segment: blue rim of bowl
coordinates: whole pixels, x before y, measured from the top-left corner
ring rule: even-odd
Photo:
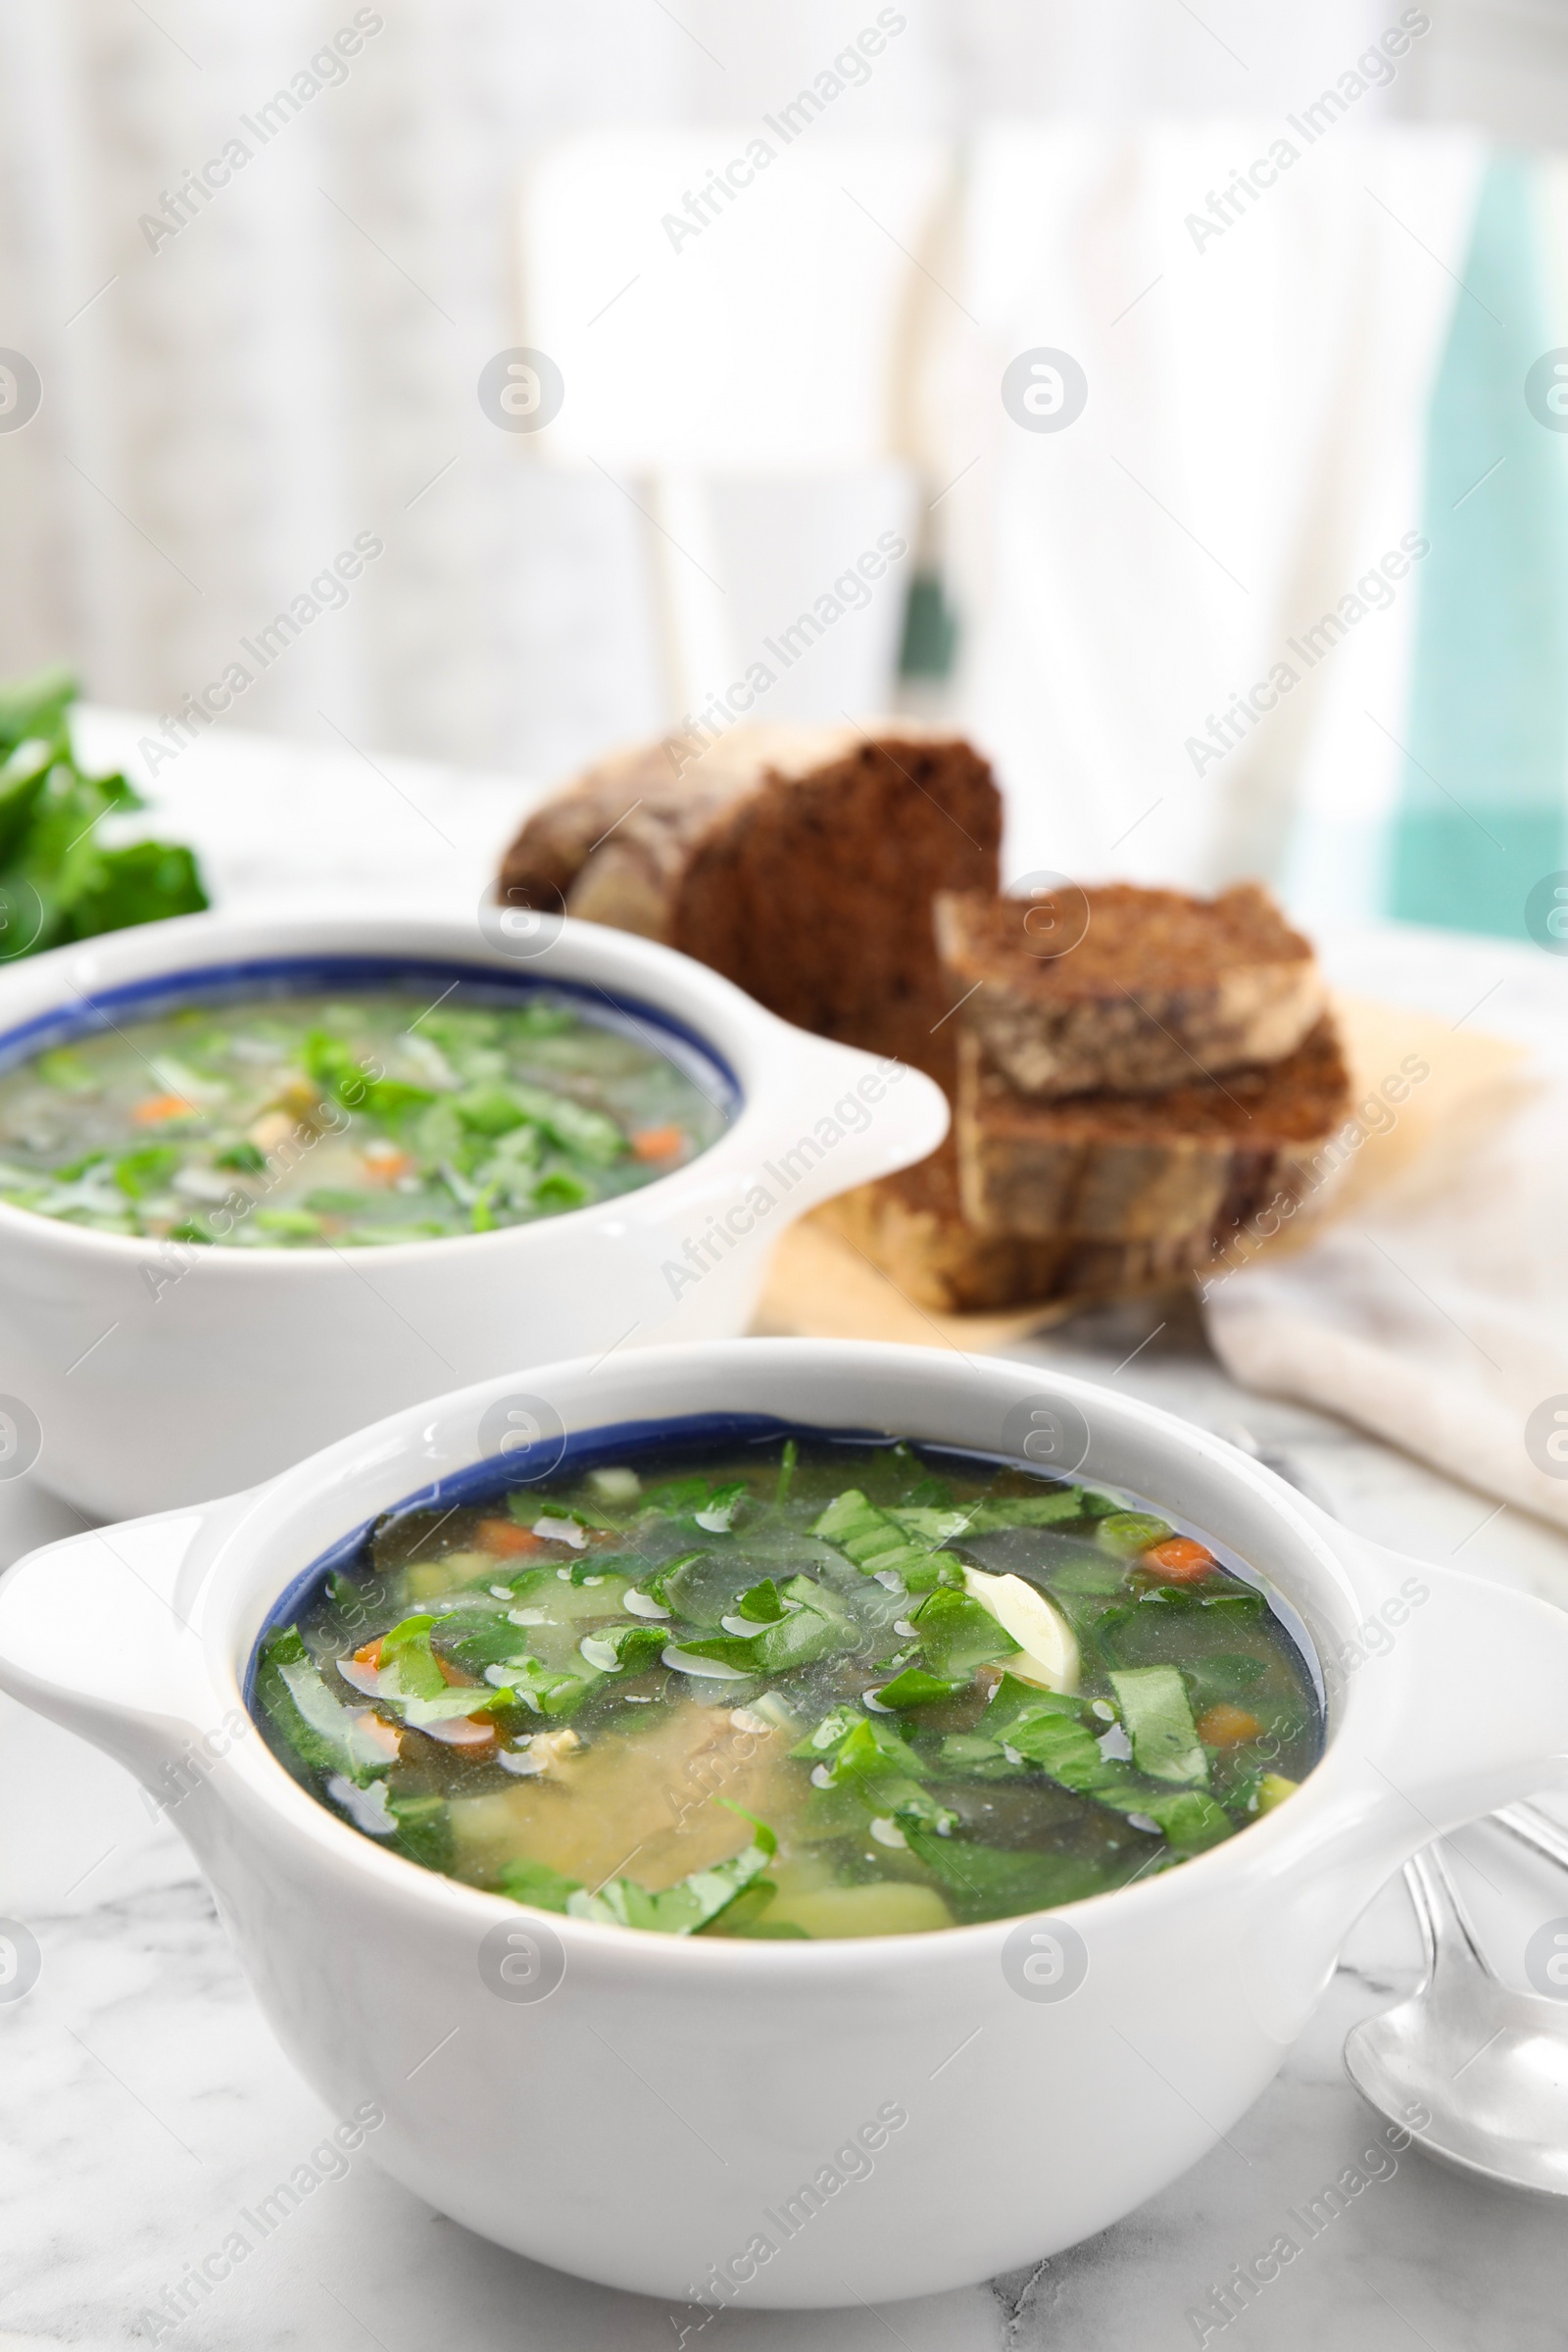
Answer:
[[[312,986],[375,988],[399,981],[447,981],[452,989],[467,982],[472,990],[502,1001],[543,995],[576,999],[585,1019],[634,1038],[652,1028],[658,1047],[733,1122],[746,1101],[734,1070],[709,1040],[662,1007],[594,984],[545,977],[450,957],[318,954],[239,958],[173,970],[92,992],[72,1004],[54,1006],[0,1034],[0,1075],[52,1049],[116,1027],[116,1012],[140,1020],[195,1004],[222,1004],[257,995],[285,998],[305,994]]]

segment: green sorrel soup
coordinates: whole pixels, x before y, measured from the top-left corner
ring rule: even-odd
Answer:
[[[1262,1591],[1210,1546],[1127,1498],[944,1450],[805,1435],[653,1447],[477,1505],[391,1514],[293,1623],[273,1628],[259,1649],[254,1704],[270,1747],[293,1776],[357,1829],[416,1863],[540,1909],[672,1935],[816,1938],[917,1932],[1049,1908],[1179,1865],[1285,1799],[1320,1752],[1320,1716],[1302,1657]]]
[[[576,1000],[545,990],[494,1004],[468,983],[440,997],[437,983],[322,994],[279,994],[200,1004],[105,1029],[0,1073],[0,1200],[104,1233],[255,1249],[393,1244],[514,1226],[621,1194],[670,1171],[710,1146],[726,1123],[714,1078],[707,1090],[648,1024],[579,1009]]]

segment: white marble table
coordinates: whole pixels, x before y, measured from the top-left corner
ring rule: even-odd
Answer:
[[[478,2241],[355,2158],[345,2178],[326,2180],[175,2330],[147,2316],[188,2266],[220,2246],[239,2214],[311,2153],[332,2121],[275,2046],[181,1844],[122,1771],[6,1701],[0,1704],[0,1911],[28,1924],[43,1950],[40,1979],[24,1999],[0,2006],[0,2352],[171,2341],[208,2351],[416,2352],[452,2341],[471,2352],[677,2352],[689,2314],[571,2281]],[[1204,2163],[1109,2232],[1026,2274],[925,2302],[803,2315],[723,2314],[708,2340],[780,2352],[965,2351],[1161,2352],[1200,2340],[1188,2313],[1368,2144],[1373,2122],[1341,2071],[1346,2030],[1413,1983],[1419,1947],[1397,1885],[1362,1917],[1329,1991],[1272,2088]],[[1559,2208],[1467,2182],[1410,2152],[1329,2225],[1225,2336],[1279,2351],[1559,2352],[1568,2336],[1568,2231]],[[1163,1330],[1123,1366],[1150,1324],[1132,1311],[1090,1318],[1034,1345],[1039,1358],[1106,1378],[1213,1428],[1246,1427],[1265,1448],[1282,1448],[1337,1515],[1379,1539],[1568,1602],[1568,1541],[1317,1414],[1243,1395],[1219,1371],[1195,1322]],[[1336,974],[1348,985],[1461,1015],[1488,989],[1487,1023],[1544,1040],[1568,1030],[1568,967],[1491,944],[1382,934],[1333,944]],[[1531,1927],[1568,1909],[1565,1886],[1484,1828],[1455,1840],[1459,1868],[1501,1974],[1522,1984],[1521,1952]],[[475,897],[510,815],[512,789],[388,767],[366,806],[414,793],[448,837],[433,884],[453,906]],[[286,885],[296,850],[249,805],[268,764],[246,746],[244,824],[189,787],[178,800],[231,899]],[[24,1481],[0,1489],[0,1560],[78,1524],[63,1505]],[[401,857],[346,857],[337,828],[320,827],[312,865],[318,886],[390,888]],[[332,766],[297,755],[294,787],[302,806]],[[424,820],[388,816],[414,842]],[[351,799],[353,753],[334,771]]]

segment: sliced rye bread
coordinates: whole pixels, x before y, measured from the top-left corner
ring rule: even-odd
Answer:
[[[916,1306],[938,1313],[963,1314],[1056,1302],[1089,1303],[1171,1289],[1213,1261],[1227,1235],[1206,1229],[1175,1241],[1105,1243],[1071,1238],[1047,1241],[983,1233],[964,1219],[959,1200],[956,1147],[951,1138],[937,1153],[907,1170],[841,1195],[813,1212],[813,1220],[841,1237],[876,1267]]]
[[[1048,1099],[1020,1093],[972,1033],[960,1038],[956,1132],[962,1213],[983,1233],[1047,1242],[1072,1237],[1119,1245],[1177,1244],[1200,1230],[1234,1230],[1278,1197],[1295,1205],[1322,1189],[1333,1170],[1322,1162],[1329,1139],[1349,1113],[1349,1083],[1335,1023],[1325,1016],[1296,1053],[1276,1063],[1248,1068],[1150,1095],[1088,1094]]]
[[[778,1015],[816,1033],[932,1066],[949,1043],[938,1029],[950,1003],[933,941],[931,900],[940,889],[995,891],[1003,808],[989,765],[962,738],[893,719],[861,727],[740,726],[705,747],[701,738],[668,738],[628,749],[595,765],[533,812],[506,855],[500,881],[503,900],[626,928],[673,946],[722,973]]]
[[[962,1020],[1011,1085],[1030,1095],[1054,1096],[1102,1090],[1148,1094],[1182,1085],[1199,1075],[1282,1059],[1299,1046],[1325,1010],[1326,989],[1309,944],[1290,927],[1266,890],[1249,882],[1205,901],[1177,891],[1114,884],[1081,890],[1070,884],[1048,900],[943,894],[934,910],[938,941],[954,1003],[962,1002]]]

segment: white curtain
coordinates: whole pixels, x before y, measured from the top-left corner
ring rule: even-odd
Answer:
[[[538,141],[589,123],[745,122],[789,100],[878,12],[874,0],[278,0],[263,11],[203,0],[31,0],[0,18],[0,343],[37,368],[43,405],[24,428],[0,433],[0,675],[64,657],[99,702],[172,713],[206,689],[219,725],[548,773],[660,715],[634,514],[605,480],[551,472],[481,414],[475,384],[486,360],[518,339],[511,216],[520,167]],[[967,128],[993,112],[1265,111],[1294,104],[1353,56],[1375,15],[1368,0],[1260,13],[1241,0],[899,0],[906,24],[864,85],[848,92],[827,135]],[[340,597],[330,567],[354,543],[380,542]],[[283,612],[294,623],[266,664],[244,649]],[[182,200],[177,191],[205,169],[211,192]]]
[[[1126,875],[1200,889],[1251,873],[1316,885],[1316,919],[1369,917],[1383,902],[1383,856],[1403,759],[1396,736],[1366,719],[1368,703],[1401,725],[1418,581],[1428,402],[1464,262],[1483,158],[1472,136],[1346,123],[1313,154],[1304,135],[1269,154],[1285,125],[1266,116],[1141,130],[1002,127],[977,138],[955,283],[964,300],[943,363],[929,369],[935,469],[955,487],[941,505],[947,570],[970,638],[954,700],[1010,786],[1009,868]],[[1014,354],[1060,347],[1084,369],[1085,414],[1060,435],[1019,430],[994,390]],[[1253,208],[1222,229],[1201,219],[1204,198],[1261,158]],[[1323,646],[1347,631],[1342,601],[1370,623],[1322,665],[1298,638],[1332,616]]]

